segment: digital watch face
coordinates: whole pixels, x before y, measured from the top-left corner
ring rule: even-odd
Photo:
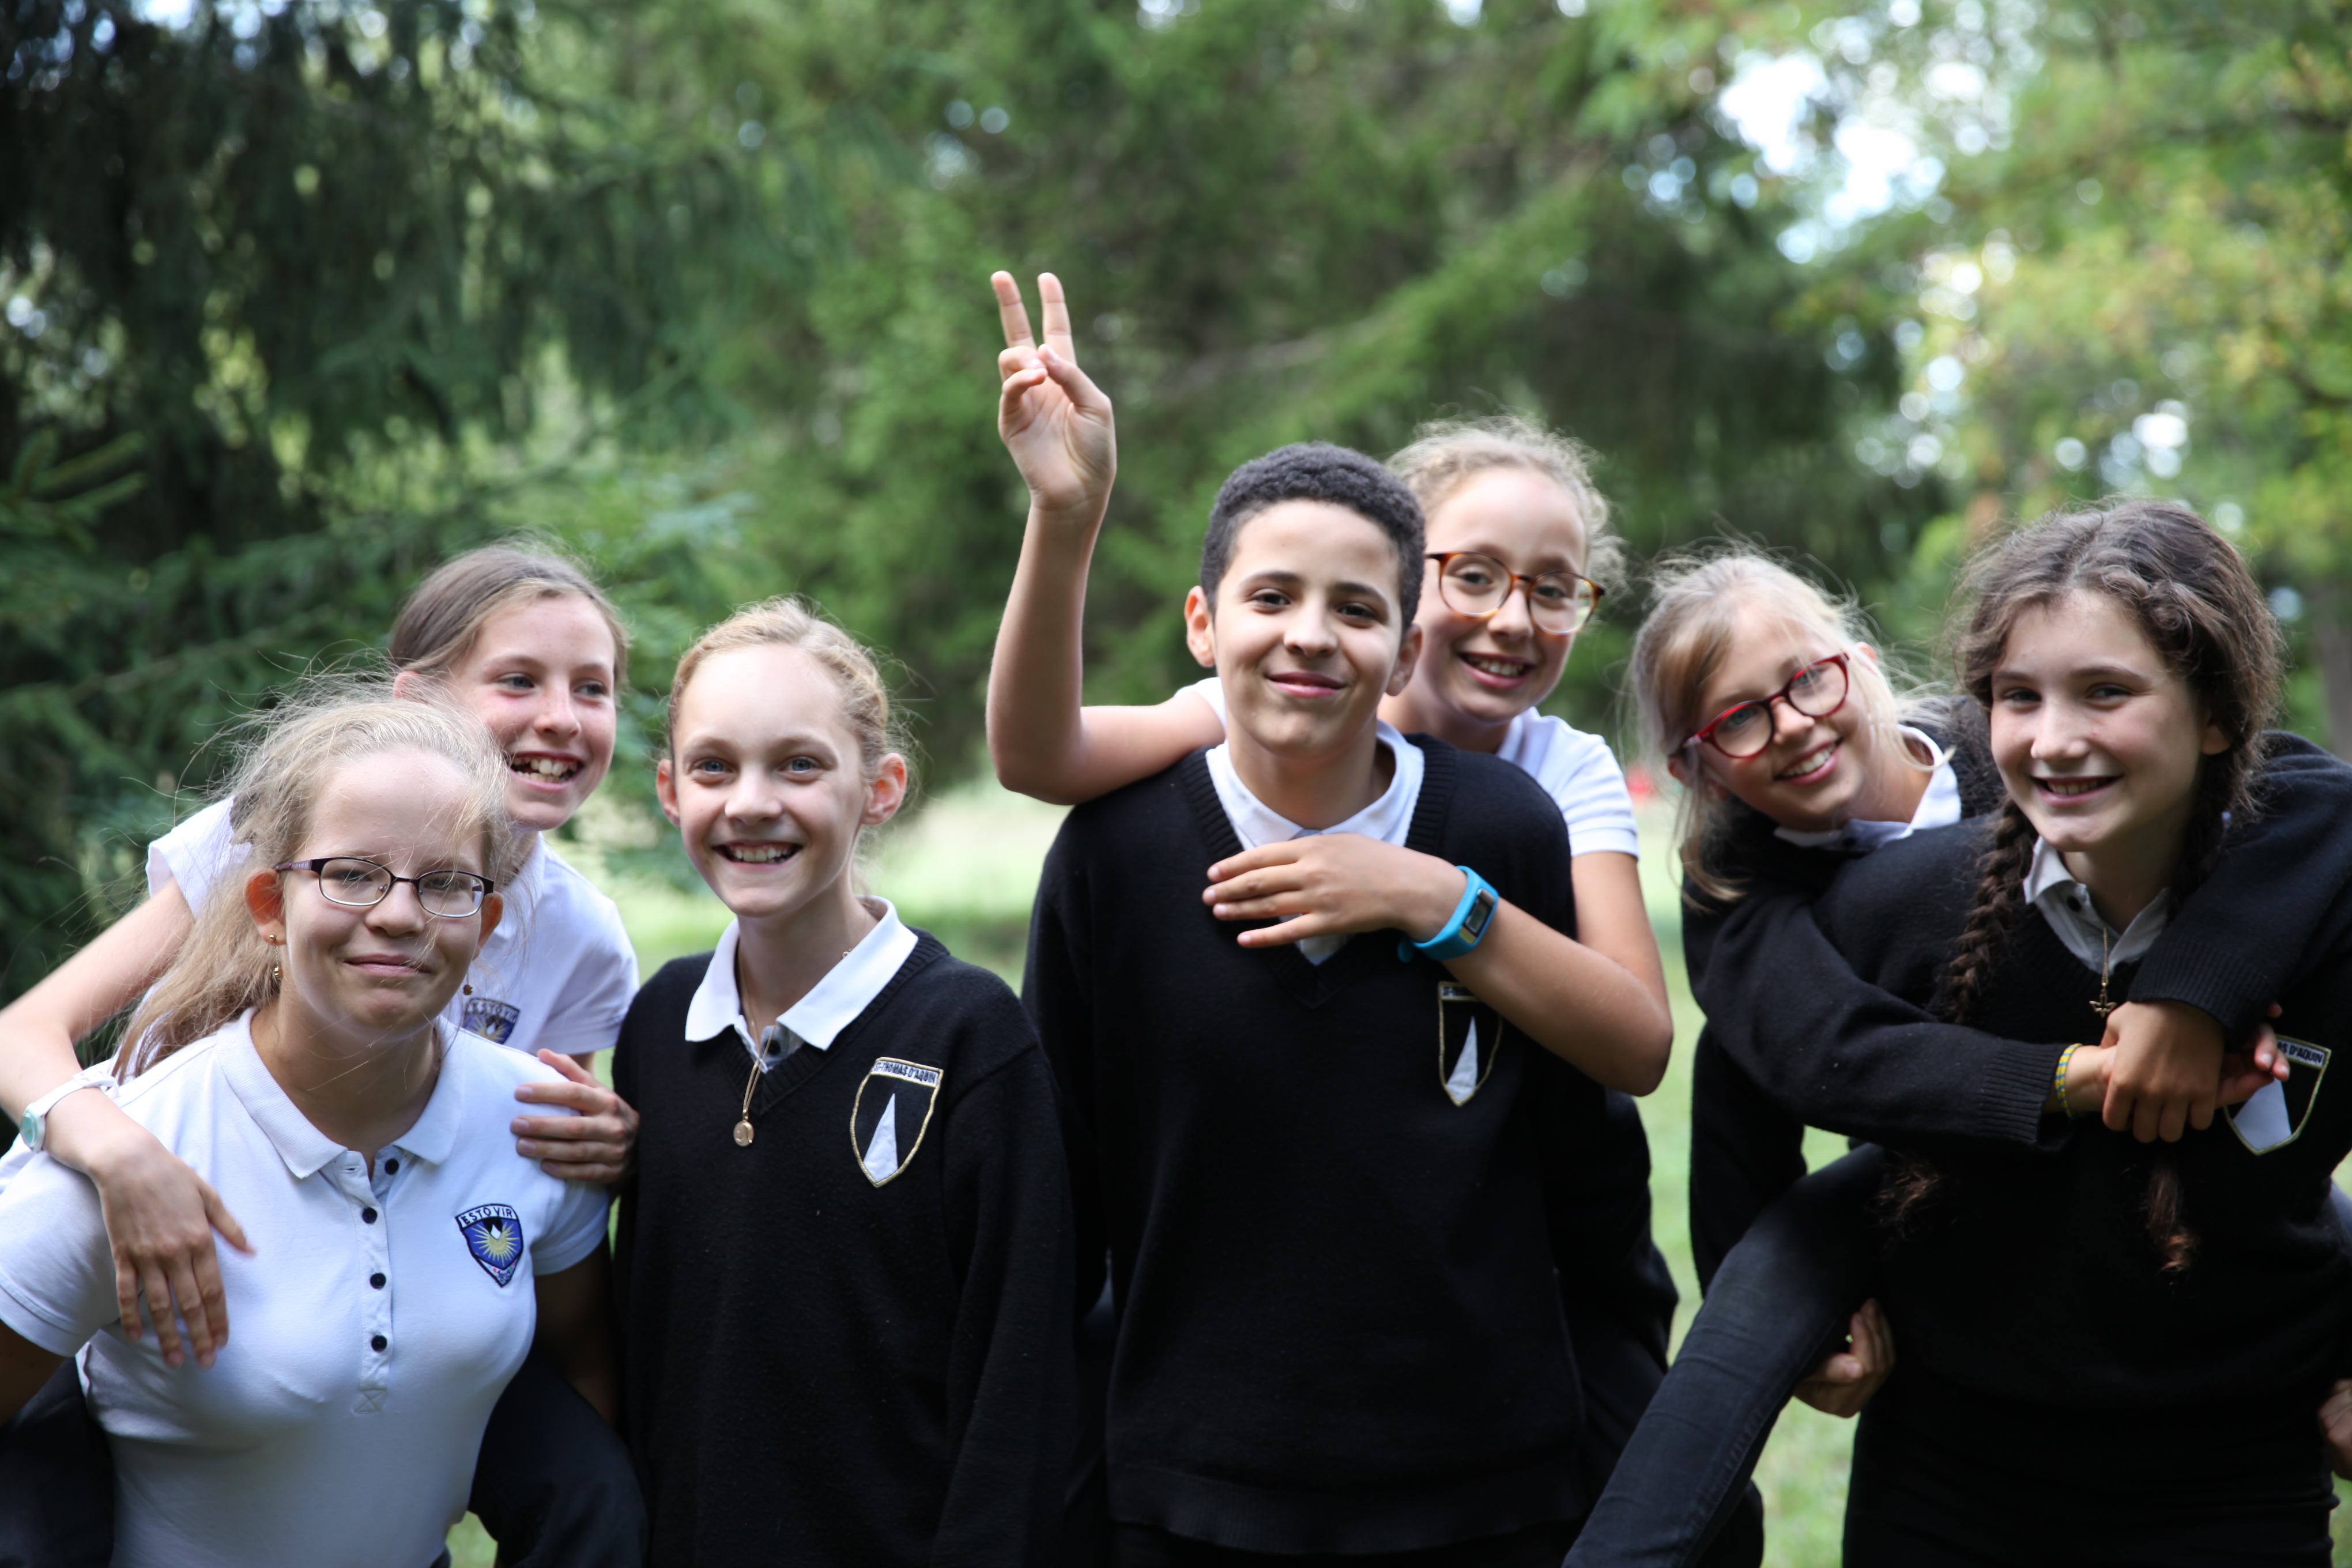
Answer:
[[[1496,908],[1496,900],[1492,893],[1482,890],[1463,921],[1462,933],[1474,943],[1481,939]]]

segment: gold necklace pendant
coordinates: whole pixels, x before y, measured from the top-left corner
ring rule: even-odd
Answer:
[[[738,1147],[749,1147],[754,1141],[755,1130],[747,1117],[739,1121],[733,1130],[733,1141]]]
[[[752,1144],[756,1134],[749,1115],[753,1095],[761,1075],[761,1066],[759,1058],[755,1054],[738,1121],[732,1131],[733,1142],[740,1148],[747,1148]]]
[[[2104,1020],[2116,1009],[2117,1004],[2111,1002],[2108,997],[2109,977],[2111,967],[2111,950],[2108,932],[2103,917],[2101,921],[2103,954],[2098,999],[2092,1004],[2093,1010]]]

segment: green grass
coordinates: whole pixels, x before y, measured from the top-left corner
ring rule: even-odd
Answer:
[[[982,783],[945,794],[879,837],[867,859],[870,886],[897,904],[904,919],[937,932],[960,956],[988,965],[1018,985],[1029,906],[1038,869],[1063,813]],[[1666,962],[1679,1048],[1663,1085],[1642,1104],[1653,1155],[1657,1239],[1683,1294],[1675,1333],[1678,1342],[1699,1301],[1685,1223],[1689,1133],[1689,1050],[1702,1022],[1680,964],[1680,917],[1666,813],[1652,807],[1643,814],[1644,895]],[[1854,1425],[1793,1404],[1776,1426],[1756,1477],[1768,1508],[1768,1563],[1774,1568],[1836,1568]],[[593,851],[565,852],[618,900],[642,968],[648,974],[669,958],[709,949],[726,922],[726,910],[705,890],[687,894],[667,885],[607,877]],[[449,1539],[456,1568],[491,1568],[490,1544],[470,1514]],[[1816,1131],[1808,1137],[1807,1156],[1816,1165],[1843,1152],[1843,1140]],[[2336,1563],[2352,1564],[2352,1509],[2336,1512]],[[2339,1498],[2352,1500],[2352,1489],[2338,1483]]]

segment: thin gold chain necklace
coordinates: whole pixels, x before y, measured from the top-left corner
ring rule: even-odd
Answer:
[[[2102,933],[2102,963],[2098,999],[2092,1004],[2093,1009],[2105,1020],[2118,1005],[2109,1000],[2109,977],[2111,966],[2110,933],[2105,919],[2100,917]],[[739,1129],[739,1142],[749,1142],[744,1135],[747,1129]]]
[[[763,1071],[765,1058],[761,1046],[754,1046],[751,1051],[752,1062],[737,1122],[732,1132],[733,1142],[739,1147],[749,1147],[753,1143],[756,1133],[749,1114],[753,1096]],[[845,950],[841,956],[845,961],[854,950]],[[773,1031],[776,1026],[772,1024],[769,1031],[763,1031],[763,1045],[765,1033]],[[790,1052],[781,1051],[778,1059]],[[780,1016],[776,1024],[782,1023]]]

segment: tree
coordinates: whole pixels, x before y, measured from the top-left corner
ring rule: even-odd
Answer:
[[[708,310],[737,276],[805,271],[805,258],[769,230],[772,205],[731,143],[611,100],[566,93],[540,64],[587,37],[558,16],[444,0],[201,8],[183,25],[160,25],[123,0],[13,0],[6,16],[0,162],[1,454],[16,454],[16,486],[0,519],[8,566],[0,654],[0,934],[13,991],[46,966],[25,944],[131,858],[125,835],[167,821],[175,776],[220,720],[297,660],[379,640],[393,605],[422,567],[491,529],[487,501],[521,468],[551,387],[586,402],[580,429],[674,430],[707,411]]]

